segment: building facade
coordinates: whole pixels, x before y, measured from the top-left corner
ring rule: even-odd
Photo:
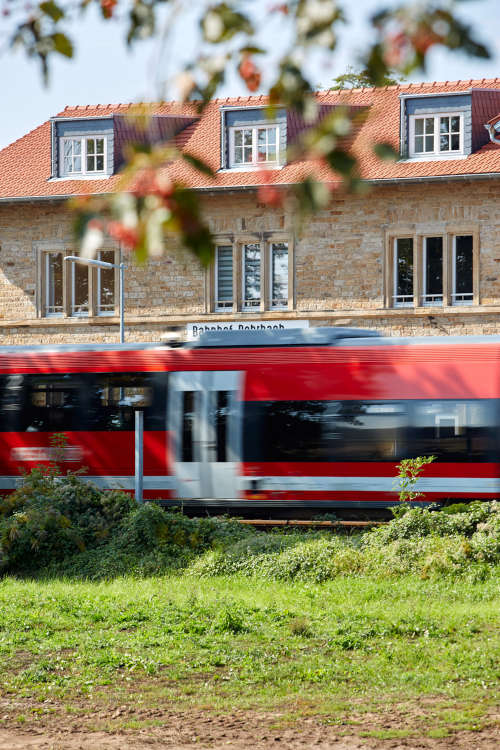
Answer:
[[[217,244],[213,267],[205,269],[173,240],[166,240],[164,256],[139,267],[112,239],[99,251],[99,259],[114,263],[125,260],[125,321],[127,341],[157,341],[170,327],[180,327],[194,337],[208,325],[237,326],[349,325],[376,328],[390,335],[500,334],[500,146],[495,139],[500,129],[500,79],[324,93],[319,95],[318,117],[327,117],[340,107],[359,108],[364,114],[350,135],[349,146],[360,162],[366,193],[347,195],[324,165],[287,162],[286,150],[307,127],[296,115],[278,110],[275,123],[265,119],[262,97],[214,101],[199,118],[187,106],[158,105],[148,133],[139,136],[154,142],[172,140],[211,163],[216,177],[199,176],[174,162],[171,173],[199,192]],[[77,252],[68,197],[75,194],[113,192],[123,159],[124,144],[139,135],[124,106],[69,109],[0,152],[0,343],[15,344],[117,342],[118,332],[118,272],[81,266],[63,260]],[[284,190],[308,170],[331,186],[332,198],[327,208],[300,221],[286,197],[279,207],[259,203],[260,167],[267,166],[267,179]],[[401,154],[396,163],[382,162],[373,155],[372,142],[390,142]]]

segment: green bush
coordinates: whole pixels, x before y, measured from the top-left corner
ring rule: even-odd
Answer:
[[[475,502],[468,505],[460,504],[441,513],[419,508],[410,508],[387,524],[365,533],[350,537],[328,531],[295,531],[263,533],[225,518],[189,518],[178,512],[165,512],[156,502],[138,506],[130,495],[119,492],[103,492],[75,475],[63,476],[53,470],[37,469],[25,477],[21,487],[11,495],[0,500],[0,572],[44,576],[58,575],[92,579],[108,578],[130,574],[143,576],[183,570],[196,577],[236,574],[267,579],[323,582],[340,575],[398,576],[413,573],[423,577],[467,575],[483,578],[500,562],[500,504],[496,502]],[[217,626],[229,629],[238,627],[233,613]]]
[[[406,513],[377,529],[349,538],[317,532],[309,535],[293,534],[288,536],[270,535],[262,541],[262,537],[237,543],[225,550],[210,551],[193,561],[188,570],[191,575],[204,576],[238,574],[282,580],[303,580],[321,582],[342,575],[371,575],[383,577],[417,574],[424,578],[463,575],[469,575],[481,579],[490,574],[494,565],[500,563],[500,504],[496,502],[487,503],[475,502],[455,513],[444,514],[419,508],[408,509]]]
[[[215,518],[190,518],[178,512],[166,512],[154,503],[147,503],[134,509],[121,523],[113,543],[115,549],[139,552],[147,552],[157,549],[169,548],[188,551],[203,551],[209,547],[217,546],[224,547],[254,532],[250,532],[235,521]]]
[[[76,552],[99,546],[111,538],[134,505],[133,499],[127,494],[115,491],[103,492],[74,475],[61,476],[37,467],[25,477],[20,488],[0,501],[0,571],[14,572],[36,570],[54,560],[60,560]]]
[[[396,518],[389,523],[374,530],[364,538],[368,544],[384,544],[399,539],[418,538],[431,535],[442,536],[452,536],[457,534],[470,537],[474,534],[479,524],[483,523],[492,518],[499,517],[500,513],[500,505],[497,501],[489,502],[476,501],[469,504],[464,509],[454,513],[434,511],[419,507],[409,509],[402,515]]]

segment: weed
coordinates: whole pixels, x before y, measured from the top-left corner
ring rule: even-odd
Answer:
[[[436,739],[443,738],[450,736],[450,733],[448,729],[444,727],[439,727],[431,729],[427,732],[427,737]]]
[[[372,730],[359,731],[359,736],[379,739],[383,740],[388,739],[408,738],[409,737],[415,736],[415,732],[410,730],[404,729],[376,729]]]
[[[305,637],[309,637],[312,635],[312,631],[310,622],[307,618],[303,617],[294,617],[289,623],[289,628],[292,635],[296,635]]]
[[[221,633],[231,633],[236,634],[248,631],[248,627],[245,622],[245,615],[241,608],[234,605],[226,605],[221,607],[216,616],[213,625],[214,630]]]

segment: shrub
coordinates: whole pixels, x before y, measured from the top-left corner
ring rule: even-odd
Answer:
[[[420,508],[408,509],[406,513],[383,526],[359,536],[350,538],[322,533],[266,537],[243,541],[224,550],[211,551],[197,558],[188,569],[190,574],[198,576],[237,574],[283,580],[303,580],[321,582],[338,576],[355,574],[393,577],[413,573],[425,578],[468,574],[479,579],[490,574],[493,564],[500,563],[500,504],[476,502],[457,513],[445,514]]]
[[[428,456],[422,456],[414,458],[403,459],[396,467],[398,471],[395,483],[399,492],[399,499],[401,503],[413,501],[418,497],[424,496],[422,492],[415,490],[415,486],[423,470],[424,466],[433,462],[437,458],[433,455]]]
[[[190,551],[203,551],[212,546],[224,547],[255,532],[245,529],[235,521],[215,518],[190,518],[178,512],[166,512],[156,503],[145,503],[139,507],[135,506],[134,510],[123,519],[113,542],[115,548],[129,551],[146,552],[156,549],[174,548]]]
[[[485,502],[477,501],[469,504],[463,512],[450,513],[436,512],[423,508],[409,508],[406,513],[387,524],[376,529],[364,537],[364,543],[371,545],[383,545],[397,539],[407,539],[431,535],[442,536],[450,536],[458,534],[470,537],[476,530],[479,524],[483,523],[492,517],[498,517],[500,513],[500,505],[496,502]]]
[[[0,572],[57,575],[94,579],[130,574],[151,575],[183,570],[196,577],[237,574],[268,579],[322,582],[340,575],[398,576],[414,572],[422,577],[466,575],[484,578],[500,560],[500,504],[496,502],[475,502],[468,505],[459,504],[445,512],[434,512],[420,508],[410,508],[386,525],[362,534],[350,537],[323,531],[261,533],[230,519],[218,518],[189,518],[178,512],[166,512],[156,503],[137,506],[132,497],[120,492],[102,492],[74,475],[63,476],[51,468],[35,470],[25,477],[22,486],[13,494],[0,500]],[[229,632],[237,632],[239,614],[230,608],[212,626]]]
[[[25,477],[20,488],[0,501],[0,570],[13,572],[36,570],[54,560],[60,560],[76,552],[104,544],[113,534],[134,505],[133,499],[127,494],[115,491],[103,492],[72,474],[63,477],[42,468],[37,468]]]

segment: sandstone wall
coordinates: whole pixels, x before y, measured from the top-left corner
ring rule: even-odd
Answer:
[[[127,339],[133,341],[157,341],[166,327],[199,321],[309,318],[311,325],[349,325],[376,328],[390,335],[420,335],[500,333],[500,180],[487,179],[377,186],[364,196],[337,195],[329,208],[299,224],[290,206],[281,209],[259,206],[254,192],[228,192],[204,197],[205,209],[212,228],[222,242],[269,239],[275,235],[290,237],[295,267],[295,309],[260,313],[211,314],[207,272],[185,251],[180,250],[173,241],[167,242],[165,257],[140,268],[132,263],[126,272],[125,299]],[[0,341],[4,344],[44,343],[115,342],[118,337],[118,319],[41,318],[39,256],[43,248],[76,252],[71,216],[62,203],[54,202],[0,204]],[[479,248],[479,304],[465,307],[387,309],[387,238],[399,234],[430,235],[452,233],[475,234]]]

